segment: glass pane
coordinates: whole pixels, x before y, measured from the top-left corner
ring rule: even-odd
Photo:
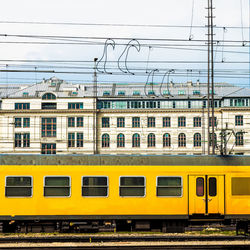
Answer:
[[[19,188],[15,187],[6,187],[5,192],[5,196],[8,197],[30,197],[32,192],[32,188],[28,187],[20,187],[22,188],[18,187]]]
[[[7,177],[6,180],[6,186],[31,186],[31,177]]]
[[[69,177],[45,177],[45,186],[69,186]]]
[[[250,177],[233,177],[232,180],[232,195],[250,195]]]
[[[209,179],[209,196],[216,196],[217,194],[217,182],[216,178],[212,177],[210,178]]]
[[[200,177],[199,176],[196,180],[196,195],[199,196],[204,196],[204,178]]]
[[[144,186],[144,177],[120,177],[120,185],[123,186]]]
[[[157,186],[181,186],[181,178],[179,177],[158,177],[158,181]]]
[[[120,196],[143,196],[145,195],[145,191],[144,187],[120,187]]]
[[[99,186],[97,185],[106,186],[107,184],[107,177],[83,177],[83,186]]]
[[[83,187],[82,190],[82,196],[105,196],[106,198],[107,194],[107,188],[105,187]]]
[[[169,187],[158,187],[157,190],[157,196],[181,196],[182,194],[182,188],[180,187],[181,188]]]
[[[45,187],[44,190],[44,196],[69,196],[70,194],[70,188],[68,187]]]

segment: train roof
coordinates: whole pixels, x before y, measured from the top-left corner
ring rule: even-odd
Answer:
[[[21,155],[13,154],[0,154],[0,165],[115,165],[119,166],[126,165],[136,166],[157,165],[169,165],[178,166],[182,165],[197,166],[250,166],[250,156],[206,156],[196,155],[192,156],[180,155],[116,155],[50,155],[35,155],[25,154]]]

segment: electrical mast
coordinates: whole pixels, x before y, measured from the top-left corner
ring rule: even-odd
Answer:
[[[207,6],[208,14],[208,25],[207,23],[208,32],[207,36],[208,36],[207,42],[208,50],[208,65],[207,86],[207,98],[208,126],[207,132],[208,134],[208,142],[207,146],[208,150],[208,156],[210,153],[210,144],[211,142],[212,150],[212,155],[216,154],[215,153],[215,132],[214,134],[215,128],[214,106],[214,46],[214,42],[213,35],[214,37],[213,28],[213,17],[214,19],[213,12],[213,0],[208,0],[208,8]],[[210,125],[211,123],[212,131],[211,136],[210,133]],[[211,117],[210,114],[210,106],[211,108]]]

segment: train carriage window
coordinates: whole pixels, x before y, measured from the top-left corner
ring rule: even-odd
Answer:
[[[162,177],[157,177],[157,196],[170,197],[174,196],[175,197],[181,197],[182,195],[182,177],[166,177],[160,176]]]
[[[8,197],[31,197],[32,195],[32,177],[24,176],[10,176],[6,177],[5,196]]]
[[[216,196],[217,194],[217,181],[215,177],[210,177],[209,180],[209,196]]]
[[[44,180],[44,196],[47,197],[69,197],[70,195],[70,177],[62,176],[46,176]]]
[[[204,196],[204,178],[202,177],[198,177],[196,180],[196,194],[199,198],[200,197]]]
[[[108,195],[108,177],[98,176],[83,176],[82,179],[82,196],[85,197],[107,197]]]
[[[250,177],[232,177],[231,181],[232,183],[232,195],[250,195]]]
[[[144,197],[145,195],[145,177],[134,177],[130,176],[128,177],[123,176],[125,177],[120,177],[120,182],[119,193],[121,197],[133,197],[131,196],[140,197]]]

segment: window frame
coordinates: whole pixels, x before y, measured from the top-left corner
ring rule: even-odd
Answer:
[[[71,186],[72,182],[71,181],[71,176],[61,175],[45,175],[47,176],[43,176],[43,198],[70,198],[71,196]],[[45,178],[47,177],[68,177],[69,179],[69,196],[45,196]]]
[[[179,116],[178,119],[178,127],[186,127],[186,117],[184,116]]]
[[[145,198],[146,196],[146,185],[147,187],[146,182],[146,177],[144,176],[138,176],[134,175],[130,176],[126,175],[125,176],[121,175],[123,176],[119,176],[119,197],[122,198]],[[121,186],[121,178],[123,177],[131,177],[133,178],[140,177],[144,178],[144,196],[121,196],[120,192],[120,188],[125,186]]]
[[[7,198],[32,198],[33,196],[33,176],[27,175],[8,175],[6,176],[5,177],[5,186],[4,197]],[[6,196],[7,179],[7,177],[8,177],[30,177],[31,179],[31,196]]]
[[[156,176],[156,197],[159,198],[182,198],[183,196],[183,177],[181,176]],[[159,177],[172,178],[181,178],[181,196],[158,196],[157,193],[158,183],[158,179]]]
[[[83,196],[82,193],[82,189],[81,190],[81,197],[84,198],[108,198],[109,196],[109,178],[108,176],[100,175],[101,176],[95,175],[83,175],[85,176],[81,176],[81,188],[84,188],[83,187],[83,177],[105,177],[107,180],[107,196]]]

